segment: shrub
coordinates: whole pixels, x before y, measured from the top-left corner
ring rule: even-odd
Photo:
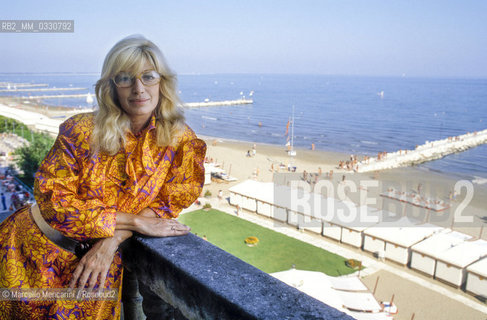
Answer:
[[[358,260],[354,259],[349,259],[345,261],[345,264],[349,267],[353,269],[363,269],[362,264],[362,262]]]
[[[211,204],[207,202],[207,203],[204,204],[203,209],[211,209],[212,208]]]

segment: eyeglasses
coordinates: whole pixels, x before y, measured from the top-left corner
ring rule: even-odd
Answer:
[[[127,88],[133,86],[135,83],[136,79],[140,79],[143,84],[147,86],[152,86],[157,84],[160,82],[161,76],[160,74],[153,70],[149,71],[144,71],[137,75],[133,75],[127,72],[121,72],[115,76],[112,80],[118,88]]]

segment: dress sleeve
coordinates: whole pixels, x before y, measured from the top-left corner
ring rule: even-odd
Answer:
[[[169,218],[176,218],[181,210],[190,206],[198,197],[201,193],[204,182],[204,160],[206,152],[206,145],[204,141],[196,138],[185,142],[178,148],[164,184],[159,193],[150,206],[160,217]]]
[[[116,212],[115,208],[106,207],[102,201],[103,196],[102,190],[91,190],[91,194],[80,196],[78,192],[80,179],[85,161],[82,159],[89,159],[89,144],[87,134],[91,129],[84,121],[78,122],[72,118],[61,124],[59,134],[51,150],[42,162],[36,175],[34,187],[35,196],[43,216],[51,226],[65,235],[82,241],[95,238],[112,237],[115,230],[116,222]]]

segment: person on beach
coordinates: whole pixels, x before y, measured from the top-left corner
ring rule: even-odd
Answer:
[[[11,205],[10,211],[11,210],[16,210],[22,207],[22,202],[17,191],[14,190],[11,195],[10,201]]]
[[[5,195],[3,194],[5,193],[1,193],[1,200],[3,211],[7,210],[6,199]]]
[[[236,215],[239,216],[241,211],[241,209],[239,205],[237,203],[236,210]]]
[[[119,319],[121,310],[121,289],[123,269],[119,245],[134,233],[155,237],[179,236],[187,234],[191,229],[175,220],[181,210],[193,203],[201,192],[204,181],[204,162],[206,146],[185,123],[185,119],[179,106],[175,85],[176,77],[168,67],[159,49],[155,44],[141,36],[130,36],[118,42],[109,52],[104,61],[101,76],[95,86],[98,109],[95,113],[86,113],[73,116],[60,125],[59,134],[54,145],[40,165],[35,177],[34,194],[37,204],[17,210],[0,225],[0,288],[101,288],[118,290],[115,299],[103,301],[95,300],[66,300],[43,301],[28,299],[12,301],[0,301],[0,319]]]

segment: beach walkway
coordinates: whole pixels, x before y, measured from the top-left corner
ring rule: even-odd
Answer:
[[[253,104],[253,100],[251,99],[238,99],[236,100],[215,101],[196,102],[184,103],[183,103],[182,107],[189,108],[205,107],[218,106],[225,106],[238,105]]]

